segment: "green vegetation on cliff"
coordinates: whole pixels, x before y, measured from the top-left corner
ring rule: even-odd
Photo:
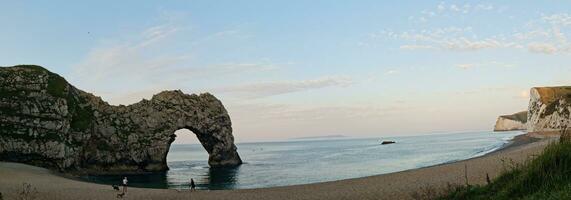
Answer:
[[[22,68],[29,69],[33,72],[30,74],[38,74],[47,73],[49,77],[48,76],[48,81],[47,92],[53,96],[57,97],[64,98],[67,96],[66,90],[69,85],[67,81],[62,77],[55,73],[51,72],[48,70],[40,66],[34,65],[18,65],[13,67],[18,68]]]
[[[473,199],[477,200],[492,199],[504,200],[513,199],[571,199],[571,141],[563,141],[549,145],[542,154],[525,164],[514,167],[501,175],[488,185],[484,186],[469,186],[456,188],[440,199]]]
[[[48,70],[40,66],[36,65],[16,65],[12,67],[17,68],[22,68],[31,69],[32,71],[39,72],[49,72]]]
[[[81,98],[77,99],[75,98],[70,94],[68,97],[68,110],[72,113],[72,118],[70,124],[70,126],[73,130],[78,131],[83,131],[89,128],[93,120],[94,120],[92,107],[88,105],[87,106],[85,101]]]
[[[31,99],[30,94],[39,92],[43,89],[50,97],[65,99],[70,119],[70,126],[72,130],[79,132],[83,131],[89,128],[93,120],[93,111],[85,99],[79,95],[79,91],[69,84],[63,77],[40,66],[34,65],[18,65],[11,67],[7,67],[8,70],[0,74],[4,79],[8,79],[11,75],[16,74],[20,76],[25,80],[29,80],[32,82],[39,82],[44,83],[41,88],[30,89],[25,87],[20,86],[3,85],[0,88],[0,98],[8,99],[5,101],[27,100]],[[0,113],[9,116],[17,116],[23,118],[34,118],[42,120],[59,120],[40,115],[22,114],[19,107],[0,106]],[[42,139],[35,136],[25,136],[21,135],[13,135],[24,139]],[[7,132],[16,132],[15,129],[8,124],[3,127]],[[43,81],[37,79],[43,76]],[[45,99],[40,100],[45,102]]]
[[[19,95],[20,92],[19,91],[11,90],[0,89],[0,98],[6,98],[15,96]]]
[[[47,92],[53,96],[57,97],[64,98],[67,96],[67,92],[66,88],[68,87],[68,84],[66,80],[62,77],[56,74],[51,73],[48,80]]]

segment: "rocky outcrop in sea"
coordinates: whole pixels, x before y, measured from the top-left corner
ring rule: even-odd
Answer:
[[[238,165],[242,163],[235,146],[230,117],[223,105],[217,98],[208,93],[200,94],[185,94],[179,90],[159,92],[149,100],[144,100],[128,106],[121,105],[117,106],[111,105],[94,95],[80,90],[71,85],[62,77],[39,66],[29,65],[0,68],[0,160],[22,162],[67,172],[90,173],[94,174],[109,173],[141,173],[167,170],[166,157],[171,144],[175,139],[174,131],[185,128],[191,130],[198,138],[209,155],[208,163],[213,167]]]

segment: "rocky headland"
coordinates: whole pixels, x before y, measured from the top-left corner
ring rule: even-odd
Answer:
[[[499,116],[494,127],[494,131],[505,131],[522,130],[526,130],[527,115],[527,111],[524,111],[516,113],[509,115],[505,115]]]
[[[530,101],[528,111],[527,128],[528,132],[544,132],[557,131],[566,128],[571,128],[571,120],[570,116],[571,108],[571,86],[563,86],[559,87],[535,87],[530,90]]]
[[[519,112],[512,115],[508,115],[500,116],[497,120],[494,129],[496,131],[519,130],[527,130],[527,132],[541,132],[545,133],[552,132],[556,132],[567,128],[571,128],[571,119],[570,115],[571,111],[571,86],[560,86],[556,87],[535,87],[530,89],[530,99],[528,109],[527,111]]]
[[[58,170],[64,172],[89,173],[93,174],[108,173],[137,173],[167,171],[166,157],[171,144],[175,139],[174,131],[185,128],[191,130],[198,138],[209,155],[208,163],[213,167],[236,166],[242,163],[234,143],[230,118],[222,103],[210,93],[188,95],[178,90],[161,92],[155,95],[149,100],[144,99],[132,105],[110,105],[99,97],[75,88],[62,77],[39,66],[28,65],[0,67],[0,160],[26,163]]]

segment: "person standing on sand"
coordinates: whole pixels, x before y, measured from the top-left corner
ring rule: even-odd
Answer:
[[[128,182],[127,177],[124,177],[123,182],[122,180],[123,192],[124,193],[128,192],[127,191],[127,186]]]
[[[195,186],[196,186],[193,179],[191,177],[190,184],[190,189],[191,191],[195,191]]]

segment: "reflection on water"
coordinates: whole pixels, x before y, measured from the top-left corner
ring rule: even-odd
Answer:
[[[224,167],[226,168],[209,168],[208,173],[207,180],[204,182],[208,183],[206,185],[202,185],[203,188],[214,189],[212,190],[227,189],[234,189],[237,182],[238,182],[238,178],[237,175],[239,171],[240,167],[236,167],[228,168]]]
[[[171,188],[176,185],[176,188],[183,189],[188,189],[190,185],[190,178],[194,179],[198,189],[209,189],[213,190],[230,189],[235,189],[238,181],[237,175],[239,171],[240,167],[210,168],[207,170],[200,170],[204,174],[198,174],[185,180],[168,181],[168,177],[167,172],[161,173],[155,173],[140,175],[89,175],[80,177],[81,179],[92,182],[109,185],[121,185],[123,177],[127,177],[129,181],[129,186],[133,187],[150,188]]]
[[[97,183],[111,185],[121,185],[123,177],[127,177],[128,179],[129,186],[133,187],[152,188],[169,188],[167,180],[167,173],[149,173],[151,174],[139,175],[89,175],[80,177],[81,179]]]

